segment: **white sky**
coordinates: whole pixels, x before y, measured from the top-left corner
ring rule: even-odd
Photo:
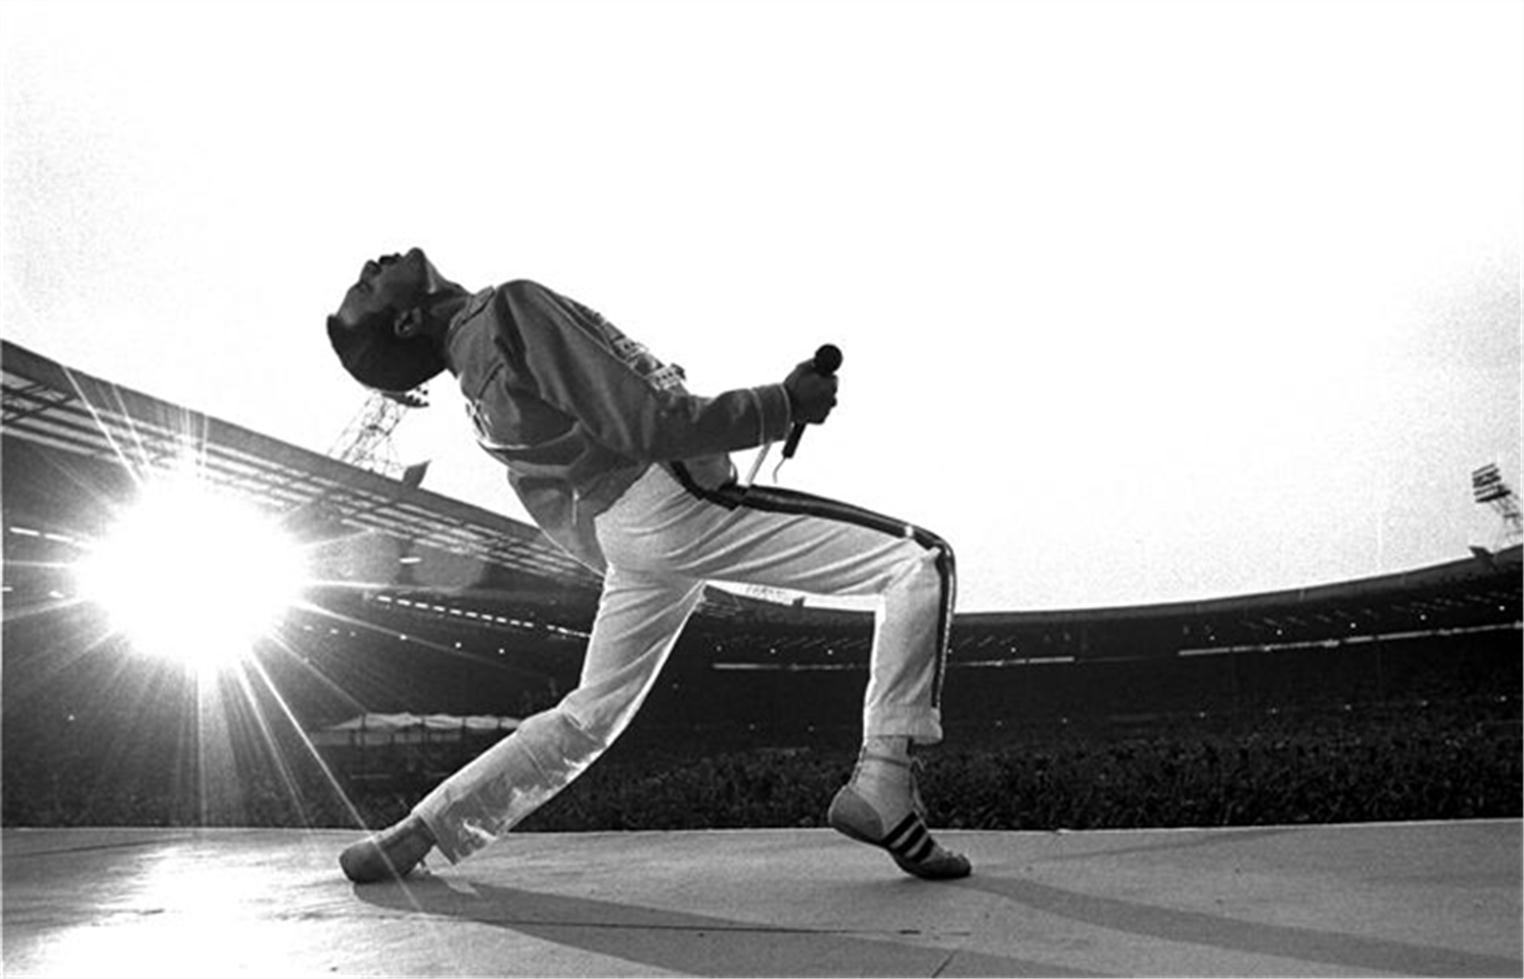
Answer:
[[[1470,470],[1494,460],[1517,489],[1520,475],[1520,243],[1524,204],[1524,5],[1516,2],[983,2],[141,3],[0,4],[3,87],[3,335],[72,366],[309,448],[327,451],[364,400],[330,354],[321,325],[366,257],[418,244],[468,288],[528,276],[582,300],[687,372],[698,393],[777,380],[826,340],[843,348],[841,406],[780,472],[780,484],[848,500],[930,526],[958,549],[961,610],[1072,608],[1205,598],[1336,581],[1446,561],[1496,541],[1497,516],[1471,502]],[[434,407],[404,423],[403,461],[433,458],[427,487],[523,518],[496,465],[477,450],[448,381],[433,383]]]

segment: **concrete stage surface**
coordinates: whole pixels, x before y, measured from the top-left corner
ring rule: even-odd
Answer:
[[[358,833],[332,830],[8,829],[3,833],[3,946],[5,975],[112,976],[615,976],[1440,975],[1521,975],[1521,822],[1503,821],[1062,833],[941,831],[938,838],[975,860],[975,876],[955,883],[927,883],[903,876],[885,855],[824,830],[517,834],[455,867],[437,859],[405,882],[354,887],[340,875],[335,856]]]

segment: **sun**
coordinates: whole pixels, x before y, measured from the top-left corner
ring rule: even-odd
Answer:
[[[272,519],[244,502],[211,487],[191,470],[144,484],[139,497],[77,567],[82,594],[108,612],[113,630],[127,638],[135,650],[176,660],[203,672],[240,662],[298,598],[306,575],[300,550]]]

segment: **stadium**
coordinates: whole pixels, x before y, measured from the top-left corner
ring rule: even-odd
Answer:
[[[17,895],[41,886],[26,872],[84,849],[167,854],[201,845],[230,855],[289,845],[327,877],[340,840],[400,817],[421,793],[575,685],[600,581],[529,526],[425,489],[420,470],[395,474],[296,447],[4,344],[4,796],[7,970],[56,972],[47,918],[12,917]],[[1392,575],[1258,594],[1147,606],[957,615],[945,685],[949,736],[928,772],[936,824],[973,839],[1113,840],[1070,831],[1130,831],[1132,848],[1162,829],[1220,830],[1224,847],[1293,827],[1370,826],[1359,847],[1437,854],[1420,876],[1486,923],[1516,917],[1519,899],[1521,562],[1517,541]],[[631,832],[637,848],[682,846],[711,860],[715,828],[804,840],[799,859],[818,860],[825,798],[853,764],[858,732],[849,720],[865,683],[871,615],[711,587],[641,716],[600,764],[521,827],[525,840]],[[565,945],[558,928],[602,936],[570,941],[593,960],[557,960],[542,948],[515,967],[472,956],[404,966],[421,973],[575,974],[626,965],[712,974],[923,974],[923,954],[957,974],[1056,974],[1057,958],[1016,956],[1004,939],[948,957],[946,933],[898,944],[850,922],[837,929],[750,925],[697,909],[662,914],[564,896],[533,925],[509,913],[513,942]],[[1467,915],[1406,910],[1427,922],[1409,939],[1344,922],[1209,923],[1161,908],[1134,935],[1217,950],[1218,957],[1129,958],[1147,971],[1242,971],[1251,953],[1269,968],[1517,975],[1518,933],[1446,933]],[[421,898],[404,890],[379,902],[383,913],[422,899],[472,921],[453,892]],[[1064,900],[1040,890],[1003,898],[1064,915]],[[1068,909],[1094,927],[1121,927],[1093,906]],[[724,954],[695,945],[707,930],[736,943]],[[669,939],[656,953],[631,937],[646,930]],[[231,969],[291,968],[256,956]],[[250,908],[253,923],[278,929],[268,908]],[[371,971],[365,960],[334,961],[341,971]],[[1084,971],[1108,971],[1105,957],[1082,959]],[[468,949],[509,939],[463,938]],[[149,641],[173,657],[142,655]]]

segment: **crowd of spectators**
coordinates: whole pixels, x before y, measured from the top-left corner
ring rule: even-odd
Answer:
[[[1211,716],[1161,716],[1150,721],[970,726],[951,730],[947,743],[927,751],[922,777],[935,825],[951,828],[1017,830],[1276,824],[1521,816],[1521,727],[1516,693],[1454,702],[1416,702]],[[340,827],[387,824],[405,812],[440,775],[414,765],[353,778],[319,766],[309,753],[274,750],[241,756],[235,766],[166,765],[173,751],[160,751],[156,763],[97,765],[88,753],[4,759],[4,822],[8,826],[131,825],[212,825]],[[522,831],[821,826],[827,802],[855,761],[855,732],[844,728],[778,738],[756,731],[674,731],[654,721],[638,726],[586,775],[524,823]]]
[[[921,777],[935,825],[953,828],[1010,830],[1242,825],[1520,816],[1521,801],[1520,730],[1517,699],[1492,702],[1267,714],[1216,719],[1164,718],[1145,726],[1092,724],[1079,729],[971,729],[928,751]],[[671,745],[643,744],[609,759],[526,823],[526,828],[553,830],[821,826],[825,804],[856,760],[850,732],[842,731],[811,746],[735,748],[697,757]]]

